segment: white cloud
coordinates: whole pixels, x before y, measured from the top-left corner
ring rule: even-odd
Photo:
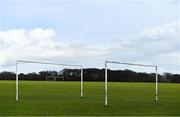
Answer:
[[[141,35],[137,41],[138,43],[142,43],[140,47],[141,47],[142,52],[147,52],[147,53],[152,55],[166,54],[171,53],[177,51],[179,46],[180,41],[179,37],[180,37],[179,31],[180,33],[180,26],[178,22],[173,23],[167,24],[163,26],[154,27],[156,28],[146,30],[142,32],[142,37]]]
[[[105,48],[95,45],[90,45],[87,43],[80,43],[75,40],[73,42],[65,43],[56,40],[56,33],[54,30],[50,29],[46,29],[36,28],[38,29],[28,30],[30,31],[23,29],[16,29],[5,31],[0,31],[0,65],[9,65],[14,64],[15,60],[21,59],[40,60],[57,60],[74,59],[81,58],[79,59],[90,57],[98,56],[106,54],[105,49]]]
[[[179,47],[180,41],[180,26],[179,22],[175,22],[173,23],[166,24],[162,26],[158,26],[151,29],[147,29],[142,31],[139,35],[138,37],[127,38],[125,42],[127,43],[123,43],[125,39],[121,39],[113,41],[112,40],[113,45],[117,45],[112,47],[113,49],[111,50],[115,50],[117,51],[113,53],[120,53],[113,58],[118,58],[119,60],[123,60],[128,61],[142,63],[159,65],[158,66],[165,71],[162,72],[169,71],[177,72],[177,66],[180,66],[180,45]]]
[[[57,35],[55,31],[51,29],[32,29],[34,30],[17,29],[6,31],[0,31],[0,65],[6,65],[14,63],[16,59],[45,60],[61,60],[63,61],[68,60],[73,61],[77,59],[80,61],[85,59],[88,64],[94,63],[98,63],[90,66],[97,67],[97,64],[102,64],[103,67],[103,61],[107,59],[114,60],[120,60],[126,62],[134,62],[148,64],[153,64],[158,65],[162,72],[168,71],[173,72],[177,72],[177,66],[180,66],[180,45],[179,47],[180,39],[180,26],[178,21],[174,23],[170,23],[162,26],[158,26],[151,29],[144,30],[136,37],[128,38],[112,39],[108,41],[100,41],[92,42],[83,40],[79,40],[73,39],[69,41],[64,41],[60,39],[56,39]]]

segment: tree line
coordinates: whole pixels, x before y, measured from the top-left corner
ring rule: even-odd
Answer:
[[[155,82],[155,78],[156,74],[154,73],[137,72],[129,70],[112,70],[108,69],[108,81],[113,82]],[[42,81],[46,80],[46,77],[49,76],[53,75],[58,76],[60,71],[41,71],[37,73],[36,72],[28,73],[22,73],[18,74],[19,80],[29,80]],[[86,81],[100,81],[98,82],[104,81],[104,75],[105,70],[103,69],[88,68],[83,70],[83,80]],[[64,69],[62,75],[65,81],[80,81],[81,74],[80,73],[80,69]],[[164,73],[162,74],[158,74],[158,78],[159,82],[176,83],[180,83],[180,74]],[[0,73],[0,80],[15,80],[16,78],[16,74],[12,72],[9,72],[5,71]]]

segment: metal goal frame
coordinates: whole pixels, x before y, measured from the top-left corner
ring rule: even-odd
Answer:
[[[24,63],[37,64],[51,65],[60,66],[69,66],[76,67],[80,68],[81,74],[81,81],[80,86],[81,84],[80,89],[80,97],[83,98],[83,66],[82,65],[68,64],[64,64],[54,63],[46,62],[32,61],[18,60],[16,62],[16,101],[20,100],[19,99],[19,90],[18,83],[19,85],[18,80],[19,82],[18,75],[18,67],[20,66],[17,66],[21,63]]]
[[[155,68],[156,79],[156,83],[155,87],[156,85],[155,92],[155,101],[158,101],[158,79],[157,66],[155,65],[149,65],[141,64],[127,63],[115,61],[105,61],[105,99],[104,97],[105,102],[104,102],[106,107],[107,105],[108,107],[108,85],[107,87],[108,83],[108,80],[107,82],[108,76],[107,77],[108,73],[108,64],[118,64],[127,65],[132,66],[130,65],[137,66],[148,67]]]

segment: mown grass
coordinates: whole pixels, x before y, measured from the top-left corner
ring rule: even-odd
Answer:
[[[80,97],[80,82],[66,82],[32,81],[19,81],[19,100],[17,103],[15,100],[15,81],[0,81],[0,116],[19,115],[27,115],[31,116],[35,115],[38,116],[69,115],[67,116],[76,115],[80,116],[91,115],[118,115],[129,116],[134,115],[141,116],[139,115],[148,116],[152,115],[156,116],[160,115],[162,116],[171,115],[171,116],[175,115],[180,116],[180,84],[159,83],[159,101],[155,102],[155,83],[108,83],[109,104],[108,108],[104,106],[104,83],[98,82],[84,82],[84,94],[85,96],[82,100]]]

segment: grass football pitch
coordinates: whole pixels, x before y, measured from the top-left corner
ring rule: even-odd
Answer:
[[[82,116],[90,115],[94,116],[95,115],[99,116],[108,115],[110,116],[117,115],[129,116],[134,115],[141,116],[139,115],[148,116],[159,116],[157,115],[166,116],[170,115],[173,116],[180,116],[180,84],[159,83],[159,101],[155,103],[155,83],[108,83],[108,100],[109,106],[105,107],[104,104],[104,82],[84,82],[84,98],[80,99],[80,82],[65,82],[43,81],[19,81],[19,100],[17,103],[15,100],[15,81],[0,81],[0,116],[22,115],[22,116],[26,115],[31,116],[35,115],[38,116],[52,116],[65,115],[69,116],[73,115]]]

